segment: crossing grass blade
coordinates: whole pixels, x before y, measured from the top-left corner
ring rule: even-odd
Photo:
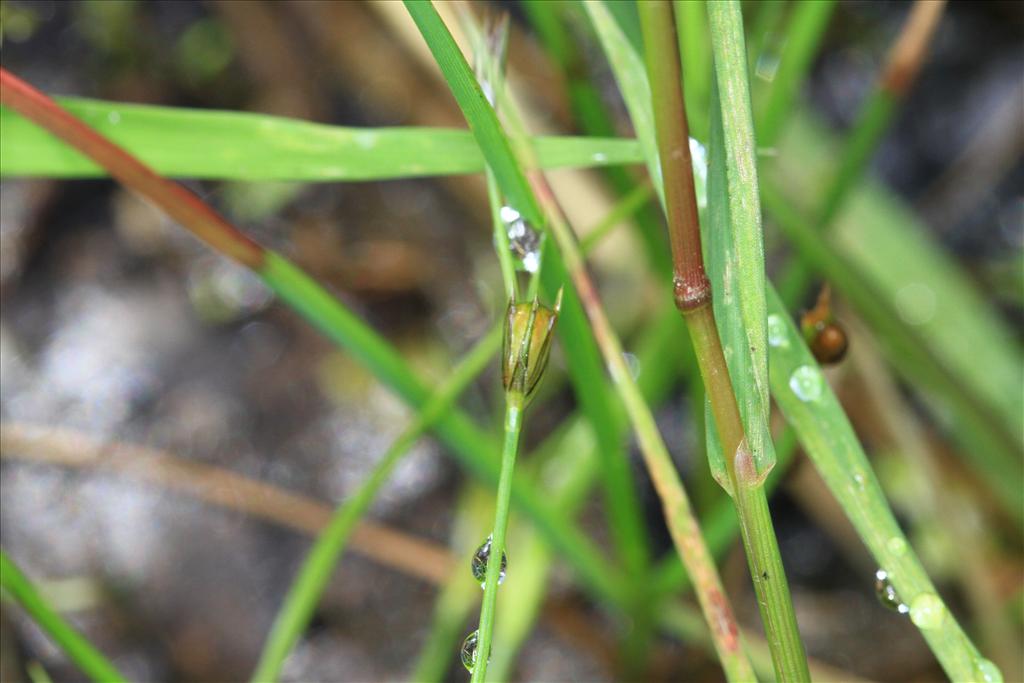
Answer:
[[[63,107],[164,175],[208,179],[259,181],[357,181],[477,173],[484,170],[484,160],[469,131],[437,128],[352,128],[253,113],[188,109],[118,103],[67,97],[54,99]],[[106,172],[86,157],[63,144],[8,108],[0,108],[0,177],[20,176],[78,178],[106,176]],[[636,141],[622,138],[540,137],[534,140],[539,165],[544,168],[595,167],[642,162],[642,154]]]

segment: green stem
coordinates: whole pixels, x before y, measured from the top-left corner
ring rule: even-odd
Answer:
[[[525,400],[522,394],[510,390],[506,395],[505,434],[500,477],[497,493],[494,528],[491,539],[490,555],[488,560],[480,618],[476,654],[476,662],[472,672],[471,683],[484,683],[488,660],[492,641],[498,585],[501,572],[501,559],[505,551],[505,539],[508,523],[510,499],[514,468],[522,424],[522,417]]]
[[[18,602],[46,634],[50,636],[74,664],[92,680],[105,682],[120,682],[126,680],[115,667],[76,630],[71,626],[47,603],[20,569],[7,555],[4,551],[0,550],[0,586]]]
[[[657,142],[665,191],[666,212],[675,268],[674,278],[675,300],[689,329],[724,453],[725,467],[740,521],[740,528],[778,679],[784,681],[809,681],[806,658],[797,627],[763,485],[748,442],[712,308],[710,286],[705,273],[691,161],[672,6],[666,1],[642,3],[639,8],[652,95]],[[746,110],[747,121],[731,121],[733,135],[748,148],[752,145],[739,3],[714,3],[708,7],[718,79],[724,100],[739,99]],[[746,220],[757,200],[755,180],[728,192],[732,221]],[[744,159],[732,158],[734,145],[728,148],[730,181],[735,167],[752,164],[751,155]],[[742,111],[729,111],[730,117],[743,117]],[[760,355],[766,353],[763,343],[758,345]],[[740,297],[741,306],[753,297]]]
[[[459,364],[424,406],[417,418],[403,431],[355,494],[337,508],[329,524],[319,536],[296,577],[274,622],[252,680],[262,683],[277,680],[286,658],[304,631],[329,580],[344,551],[350,535],[395,467],[410,448],[436,421],[484,368],[500,346],[501,330],[496,327],[483,338]]]

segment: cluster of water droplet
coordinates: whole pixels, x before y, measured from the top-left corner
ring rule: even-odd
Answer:
[[[509,206],[503,206],[500,210],[499,214],[502,221],[505,225],[511,251],[522,263],[523,269],[533,274],[538,270],[540,263],[540,234],[529,225],[516,210]]]
[[[491,554],[493,538],[490,534],[476,551],[471,559],[471,569],[474,579],[480,583],[481,588],[485,588],[486,573]],[[479,630],[475,630],[466,637],[461,648],[460,655],[462,663],[467,670],[472,674],[478,657],[478,648]],[[505,580],[508,562],[506,553],[502,551],[498,577],[498,586]]]

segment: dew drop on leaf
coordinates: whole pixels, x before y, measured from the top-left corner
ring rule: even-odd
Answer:
[[[987,659],[981,658],[975,661],[974,667],[977,672],[979,681],[983,683],[1003,683],[1004,679],[1000,670],[993,662]]]
[[[474,554],[471,563],[471,567],[474,578],[481,583],[481,588],[484,588],[488,562],[491,554],[492,536],[488,536],[484,543],[480,546]],[[508,565],[507,554],[503,551],[500,566],[498,581],[499,586],[504,581]]]
[[[920,594],[913,599],[910,606],[910,614],[912,622],[922,629],[928,629],[939,628],[946,616],[946,607],[940,598],[933,593],[927,592]]]
[[[790,346],[785,322],[782,317],[776,314],[770,314],[767,319],[768,342],[772,347],[781,348],[787,348]]]
[[[794,370],[789,380],[789,387],[800,400],[806,402],[814,402],[820,399],[823,393],[824,379],[819,369],[808,365],[803,365]]]
[[[462,645],[460,654],[462,663],[467,670],[472,674],[477,660],[477,649],[479,630],[475,630],[465,638]]]
[[[878,569],[875,574],[875,590],[877,598],[882,605],[901,614],[906,614],[910,611],[910,607],[901,600],[886,571],[882,569]]]

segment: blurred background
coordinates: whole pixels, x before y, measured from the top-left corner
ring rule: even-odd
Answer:
[[[316,530],[334,506],[354,490],[412,417],[409,410],[365,370],[282,305],[250,274],[213,253],[110,180],[5,180],[0,185],[0,419],[3,425],[0,522],[3,546],[61,609],[132,679],[143,681],[239,681],[249,676],[279,603]],[[462,117],[409,30],[400,3],[320,2],[60,2],[1,0],[2,65],[47,93],[174,106],[256,111],[345,126],[464,126]],[[291,256],[388,338],[423,376],[438,379],[491,326],[503,307],[484,184],[478,176],[334,184],[185,182],[262,242]],[[974,2],[949,5],[922,71],[872,162],[871,173],[916,209],[933,239],[963,267],[1021,339],[1024,224],[1024,3]],[[491,516],[490,504],[465,503],[473,486],[437,442],[425,437],[392,476],[338,570],[309,630],[286,665],[286,681],[375,681],[407,678],[428,636],[439,588],[482,537],[461,532],[460,510]],[[988,503],[982,486],[956,490],[977,547],[968,550],[951,540],[945,519],[914,514],[925,491],[874,404],[872,378],[889,383],[933,450],[941,476],[956,482],[963,468],[921,407],[871,354],[857,355],[858,321],[847,311],[853,354],[831,377],[913,543],[954,612],[1014,681],[1021,675],[1021,537]],[[799,456],[770,502],[808,653],[849,680],[932,681],[943,675],[911,621],[877,603],[872,561],[811,467]],[[629,626],[589,600],[556,563],[538,620],[513,669],[516,681],[621,679],[616,641]],[[838,132],[849,128],[909,10],[906,3],[840,2],[801,98]],[[549,59],[518,2],[475,6],[511,15],[510,69],[526,87],[543,131],[577,135],[562,74]],[[664,291],[651,279],[629,226],[597,250],[592,267],[626,347]],[[17,607],[0,604],[0,681],[30,680],[25,670],[41,666],[57,682],[81,677]],[[686,481],[708,482],[688,388],[679,384],[656,413]],[[649,658],[648,680],[718,680],[721,671],[701,646],[665,636],[657,639]],[[603,174],[562,170],[552,175],[581,230],[598,222],[615,200]],[[632,134],[608,67],[586,27],[573,25],[582,65],[615,114],[619,134]],[[543,408],[532,413],[525,443],[538,444],[575,408],[570,387],[549,378]],[[756,631],[760,621],[741,549],[732,548],[722,572],[743,625]],[[463,406],[484,424],[499,431],[502,399],[495,366],[468,392]],[[634,469],[657,553],[672,552],[657,500],[635,452]],[[595,495],[579,517],[591,536],[607,543],[599,501]],[[692,494],[703,512],[718,493],[698,482]],[[772,79],[772,35],[755,77]],[[200,481],[219,503],[199,500],[181,480]],[[447,676],[465,680],[453,648]],[[251,496],[239,477],[270,485]],[[104,454],[132,464],[111,467]],[[554,375],[565,366],[557,348]],[[748,20],[762,8],[746,3]]]

